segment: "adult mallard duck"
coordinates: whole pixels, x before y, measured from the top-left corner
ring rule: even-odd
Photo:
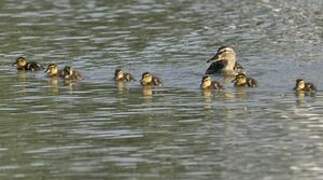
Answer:
[[[222,73],[226,75],[234,75],[240,72],[243,72],[243,67],[239,64],[237,62],[236,53],[233,48],[227,46],[223,46],[218,49],[216,54],[206,62],[209,62],[216,61],[212,63],[206,71],[205,74],[209,74]]]
[[[160,86],[162,84],[161,80],[157,77],[153,75],[149,72],[146,72],[142,74],[141,82],[140,80],[141,85],[146,86]]]
[[[234,83],[234,86],[239,87],[256,87],[257,85],[257,84],[256,80],[250,77],[246,77],[248,76],[244,73],[238,73],[235,78],[232,82]]]
[[[129,73],[125,72],[121,69],[116,69],[115,71],[114,80],[117,81],[121,82],[124,81],[129,81],[134,80],[133,76]]]
[[[207,75],[203,76],[203,77],[200,85],[201,89],[206,90],[214,89],[215,90],[222,90],[223,88],[223,87],[220,83],[216,81],[212,81],[211,77]]]
[[[26,58],[24,57],[18,57],[13,65],[15,65],[17,70],[31,71],[35,71],[42,70],[45,68],[43,66],[35,62],[28,62]]]

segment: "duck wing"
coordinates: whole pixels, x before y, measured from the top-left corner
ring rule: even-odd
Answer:
[[[35,71],[42,70],[45,68],[43,66],[35,62],[30,62],[29,64],[28,62],[25,68],[26,70]]]
[[[208,68],[205,73],[206,74],[212,74],[221,73],[221,70],[227,65],[227,61],[223,60],[218,60],[220,61],[213,62]]]
[[[161,80],[157,77],[153,77],[153,79],[152,80],[154,85],[158,86],[162,84]]]
[[[257,84],[256,80],[252,78],[248,78],[247,81],[248,86],[251,87],[256,87],[257,85]]]
[[[244,70],[243,66],[236,62],[234,68],[235,71],[243,71]]]

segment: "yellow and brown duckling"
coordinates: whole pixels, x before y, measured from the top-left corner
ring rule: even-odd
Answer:
[[[302,79],[297,79],[296,82],[296,86],[295,84],[294,90],[300,92],[298,91],[309,92],[315,92],[317,90],[315,86],[313,86],[315,85],[309,82],[306,82]]]
[[[203,76],[200,87],[201,87],[201,89],[205,90],[209,90],[213,89],[216,90],[220,90],[224,89],[223,87],[220,83],[216,81],[212,81],[211,77],[207,75],[206,75],[204,76]]]
[[[44,71],[47,73],[48,77],[59,77],[64,78],[64,73],[61,69],[60,71],[57,64],[49,64],[46,70]]]
[[[24,57],[18,57],[13,65],[15,65],[17,70],[34,71],[43,70],[44,68],[43,66],[35,62],[28,62],[26,58]]]
[[[246,77],[248,76],[244,73],[238,73],[235,78],[232,82],[234,83],[234,86],[239,87],[256,87],[257,85],[257,84],[256,80],[250,77]]]
[[[83,78],[82,74],[77,70],[76,70],[73,68],[69,66],[65,66],[63,71],[64,79],[67,80],[73,80],[71,81],[78,80],[82,80]]]
[[[129,73],[125,72],[121,69],[116,69],[115,71],[114,80],[119,82],[128,81],[134,80],[133,76]]]
[[[230,75],[231,74],[235,75],[236,73],[243,72],[243,68],[239,63],[238,65],[237,60],[236,53],[232,47],[224,46],[223,46],[218,49],[216,54],[206,62],[216,61],[212,63],[206,71],[205,74],[209,74],[222,73]]]
[[[161,80],[157,77],[153,75],[149,72],[146,72],[142,74],[141,82],[140,80],[141,85],[146,86],[160,86],[162,84]]]

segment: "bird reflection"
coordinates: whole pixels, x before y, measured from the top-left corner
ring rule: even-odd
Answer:
[[[126,83],[122,81],[117,81],[115,82],[117,90],[119,94],[124,94],[128,93],[128,89]]]
[[[51,77],[53,78],[49,78],[48,83],[49,87],[51,91],[51,94],[54,95],[59,95],[59,81],[57,77]]]
[[[153,93],[152,88],[152,86],[143,86],[142,88],[142,92],[144,97],[152,97]]]

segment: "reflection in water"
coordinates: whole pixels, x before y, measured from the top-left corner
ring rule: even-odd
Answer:
[[[201,89],[203,97],[204,97],[204,110],[205,108],[207,110],[212,109],[212,101],[213,93],[212,91],[214,90],[208,89]]]
[[[308,97],[312,97],[312,98],[316,96],[316,93],[314,92],[296,91],[295,93],[296,99],[297,97],[296,102],[296,104],[299,106],[301,106],[305,104],[305,98]]]
[[[117,88],[118,93],[121,94],[127,94],[128,92],[128,88],[126,82],[122,81],[115,81],[115,84]]]
[[[247,99],[248,97],[248,95],[246,91],[246,87],[236,87],[236,93],[235,94],[237,98],[243,99]]]
[[[59,79],[56,77],[50,77],[48,80],[48,84],[51,91],[51,95],[59,95]]]
[[[151,86],[143,86],[142,89],[142,93],[144,97],[152,97],[153,93],[153,87]]]
[[[64,83],[64,87],[67,87],[69,89],[70,93],[74,92],[72,91],[78,88],[80,84],[80,82],[79,81],[71,80],[64,79],[63,81]]]
[[[231,74],[232,75],[225,75],[223,76],[223,80],[224,84],[231,84],[232,82],[235,78],[235,76]]]

